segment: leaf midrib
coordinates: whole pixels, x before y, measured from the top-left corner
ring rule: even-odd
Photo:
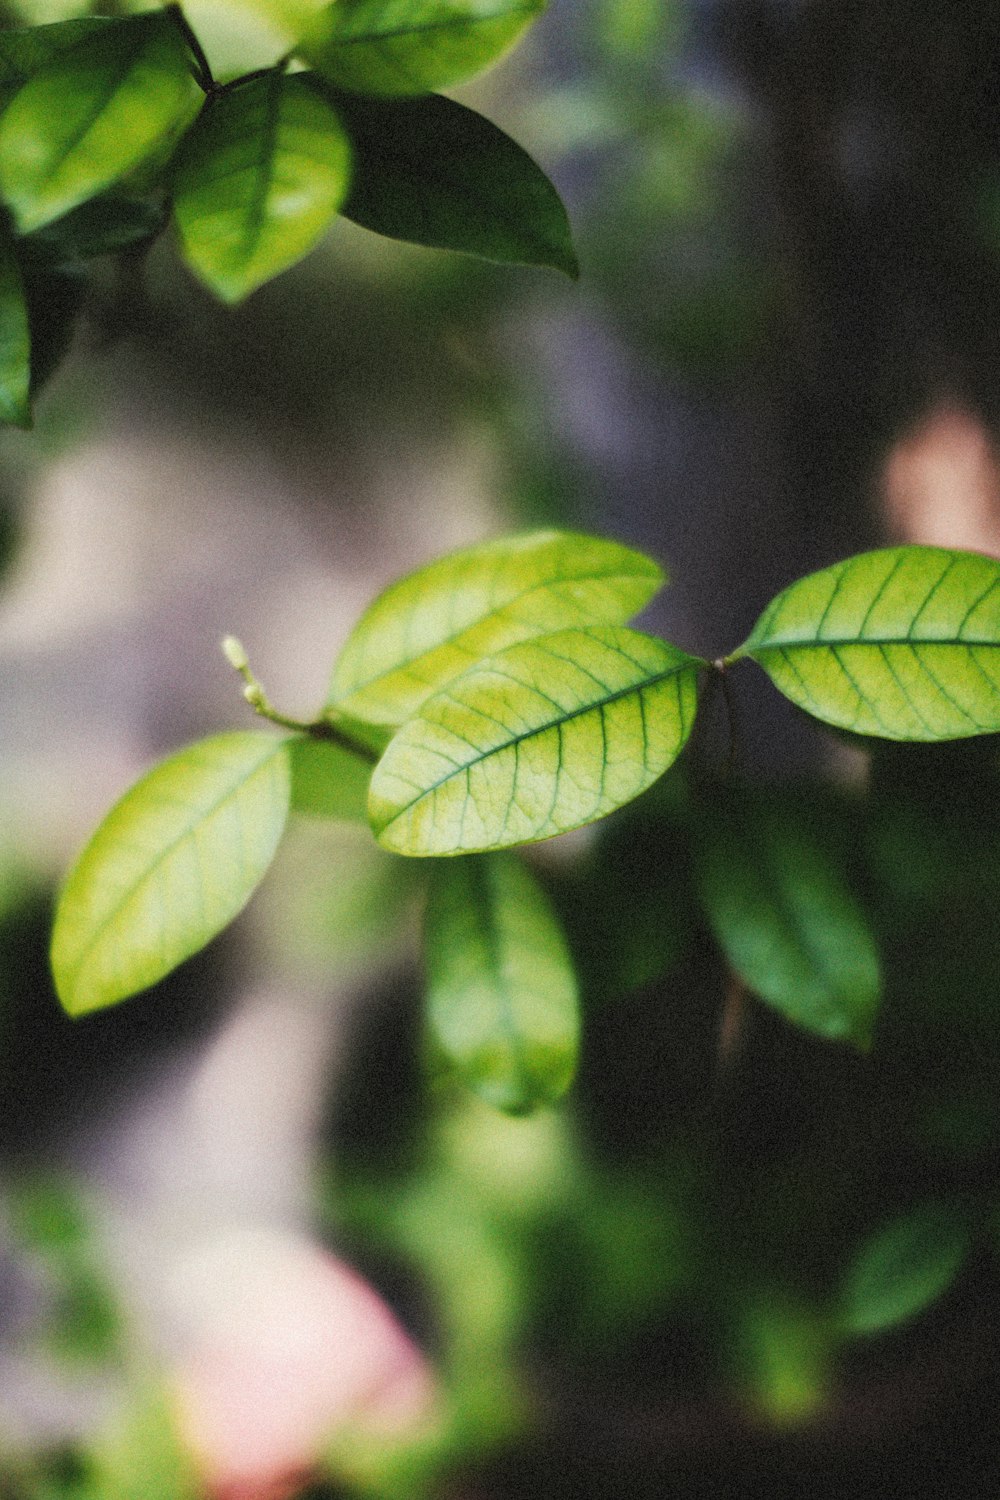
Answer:
[[[103,938],[108,928],[118,917],[136,893],[169,858],[184,841],[193,836],[193,824],[163,847],[159,855],[127,890],[93,933],[90,941],[84,948],[79,959],[70,972],[74,984],[85,964]],[[260,771],[270,764],[274,757],[286,742],[280,740],[273,751],[256,763],[254,767],[199,813],[197,823],[205,822],[217,813],[224,803],[243,787]]]
[[[446,20],[399,26],[375,32],[371,31],[352,34],[335,32],[328,42],[340,47],[348,47],[356,45],[376,46],[381,43],[405,37],[458,30],[470,30],[476,26],[538,13],[539,7],[533,3],[517,6],[502,6],[492,13],[470,17],[456,16]]]

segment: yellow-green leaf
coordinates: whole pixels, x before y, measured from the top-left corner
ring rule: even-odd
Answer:
[[[419,713],[394,736],[374,773],[369,796],[369,818],[382,845],[399,854],[419,856],[481,851],[543,839],[598,819],[641,793],[671,765],[689,736],[697,705],[698,674],[704,664],[666,643],[621,627],[565,630],[519,643],[477,665],[423,704]]]
[[[566,943],[544,891],[516,855],[502,853],[436,862],[432,869],[425,923],[428,1028],[435,1051],[463,1082],[496,1108],[515,1114],[561,1097],[573,1078],[578,1047],[579,1025],[577,986]]]
[[[316,243],[338,211],[347,191],[350,172],[350,146],[334,110],[302,76],[271,71],[209,99],[198,122],[186,138],[174,181],[174,213],[185,260],[205,284],[226,302],[236,302],[303,257]]]
[[[544,0],[337,0],[320,12],[295,50],[338,86],[365,94],[404,95],[427,93],[452,86],[483,70],[503,55],[544,8]]]
[[[616,543],[580,534],[547,530],[493,540],[443,558],[391,585],[365,612],[346,644],[333,672],[329,703],[375,722],[399,725],[417,711],[424,699],[481,659],[519,641],[567,627],[623,623],[646,604],[664,582],[663,570],[650,558]]]
[[[189,122],[198,97],[185,44],[166,12],[155,11],[104,25],[53,56],[17,91],[0,120],[0,189],[23,232],[34,230],[115,182],[140,163],[165,139]]]
[[[270,864],[288,816],[290,775],[287,741],[258,733],[229,733],[204,740],[168,758],[142,778],[107,815],[68,876],[57,907],[51,957],[57,991],[66,1010],[75,1015],[101,1008],[155,983],[221,931],[242,909]]]
[[[28,313],[21,273],[10,242],[0,225],[0,423],[8,423],[23,427],[30,427],[31,419],[29,400],[30,344]]]
[[[861,554],[795,582],[772,601],[735,657],[749,656],[758,661],[786,697],[817,718],[858,734],[910,741],[937,741],[1000,731],[1000,561],[976,554],[933,547],[903,546]]]

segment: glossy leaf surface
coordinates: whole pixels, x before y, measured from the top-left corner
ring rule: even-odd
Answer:
[[[438,94],[407,101],[374,100],[346,94],[336,97],[336,106],[351,140],[354,156],[353,185],[341,212],[363,227],[386,236],[431,247],[468,253],[498,261],[552,266],[575,277],[578,268],[565,209],[553,185],[531,157],[507,135],[478,113]]]
[[[847,1273],[842,1290],[840,1312],[844,1326],[853,1334],[873,1334],[911,1319],[942,1295],[954,1281],[970,1249],[971,1237],[966,1219],[956,1208],[940,1203],[925,1203],[887,1224],[863,1244]]]
[[[0,105],[34,73],[40,70],[48,61],[59,53],[89,37],[111,23],[104,17],[82,17],[65,21],[0,31]]]
[[[484,657],[521,640],[573,625],[622,624],[647,603],[664,581],[663,571],[650,558],[615,543],[574,533],[543,531],[502,538],[446,556],[390,586],[367,610],[352,633],[336,665],[331,684],[330,702],[376,722],[399,724],[415,712],[429,695]]]
[[[71,871],[59,900],[52,943],[52,963],[57,990],[66,1010],[75,1015],[101,1008],[153,984],[221,931],[242,909],[269,866],[285,824],[289,803],[289,763],[286,740],[255,733],[230,733],[204,740],[167,759],[142,778],[109,813]]]
[[[0,187],[22,231],[29,232],[54,219],[124,176],[192,115],[198,92],[190,71],[186,46],[165,12],[156,11],[109,24],[56,54],[18,90],[0,120]]]
[[[407,95],[427,93],[459,83],[497,61],[544,8],[544,0],[337,0],[318,15],[296,50],[337,86],[364,94]]]
[[[754,993],[794,1023],[829,1040],[847,1041],[863,1049],[870,1045],[881,994],[881,967],[871,928],[841,868],[828,833],[805,802],[796,803],[790,795],[782,799],[728,797],[699,825],[694,842],[699,889],[710,924],[731,966]]]
[[[367,823],[366,805],[372,765],[339,745],[304,735],[288,742],[291,772],[291,810],[305,815]]]
[[[395,853],[416,856],[474,852],[547,838],[598,819],[641,793],[668,768],[682,749],[694,721],[700,663],[671,645],[623,628],[570,629],[520,643],[479,664],[423,704],[419,713],[395,735],[373,775],[368,814],[381,843]]]
[[[522,1113],[561,1096],[572,1081],[577,1057],[579,1026],[577,987],[565,941],[544,891],[516,855],[502,853],[438,862],[432,868],[425,924],[428,1024],[435,1051],[465,1084],[502,1111]]]
[[[26,427],[30,425],[29,387],[30,371],[30,342],[28,312],[21,273],[10,242],[0,226],[0,422]]]
[[[185,142],[174,185],[174,211],[184,257],[200,279],[225,301],[236,302],[300,259],[313,247],[338,211],[348,187],[351,149],[334,110],[302,77],[272,71],[209,100]]]
[[[977,554],[931,547],[905,546],[862,554],[795,582],[772,601],[735,657],[749,655],[763,667],[782,693],[813,716],[855,733],[900,740],[935,741],[1000,731],[1000,562]]]

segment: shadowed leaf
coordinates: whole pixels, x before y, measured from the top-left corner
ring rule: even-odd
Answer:
[[[21,273],[10,243],[0,224],[0,422],[25,427],[32,425],[29,398],[30,362],[30,342],[28,312]]]
[[[492,1105],[507,1112],[521,1113],[562,1096],[575,1071],[579,1026],[577,987],[564,938],[542,888],[514,854],[494,854],[437,862],[432,868],[425,925],[428,1025],[435,1050],[464,1083]]]
[[[364,94],[405,95],[427,93],[459,83],[486,68],[506,52],[544,7],[544,0],[336,0],[316,17],[296,51],[336,85]]]
[[[291,811],[307,815],[367,823],[366,803],[372,765],[339,745],[304,735],[289,741],[291,775]]]
[[[252,733],[230,733],[204,740],[165,760],[137,783],[109,813],[72,869],[59,899],[52,942],[52,967],[60,1000],[72,1015],[105,1007],[156,982],[222,930],[242,909],[269,866],[285,824],[289,802],[289,760],[286,740]]]
[[[209,100],[184,144],[174,183],[174,212],[185,260],[207,286],[227,302],[236,302],[303,257],[316,243],[336,214],[347,190],[350,170],[350,146],[334,110],[301,76],[272,71]]]
[[[339,93],[334,101],[353,145],[354,169],[351,188],[342,214],[375,233],[427,246],[463,252],[498,261],[552,266],[574,277],[579,273],[566,212],[553,184],[525,151],[483,116],[439,94],[408,101],[375,100]]]
[[[734,658],[750,656],[762,666],[782,693],[815,717],[855,733],[898,740],[933,741],[1000,732],[1000,561],[975,554],[932,547],[904,546],[862,554],[795,582],[771,602]]]
[[[666,643],[623,628],[570,629],[520,643],[478,664],[430,699],[394,737],[373,775],[368,814],[381,844],[395,852],[415,856],[472,852],[540,840],[598,819],[643,792],[670,766],[686,742],[696,711],[699,670],[705,665]]]
[[[427,697],[484,657],[519,641],[565,627],[623,623],[647,603],[665,581],[663,571],[650,559],[619,544],[574,533],[543,531],[502,538],[443,557],[392,585],[369,607],[351,634],[334,669],[329,702],[377,722],[401,725]]]
[[[874,1334],[912,1318],[943,1294],[955,1280],[970,1249],[971,1237],[968,1225],[959,1210],[938,1202],[925,1203],[883,1226],[859,1250],[845,1277],[841,1294],[840,1313],[844,1326],[853,1334]]]

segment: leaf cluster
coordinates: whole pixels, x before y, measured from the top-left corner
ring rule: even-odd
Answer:
[[[865,553],[796,581],[766,607],[744,644],[718,663],[696,657],[627,624],[665,581],[656,562],[618,543],[574,533],[544,531],[493,540],[441,559],[392,585],[363,613],[334,667],[327,702],[313,724],[297,724],[272,710],[237,641],[226,652],[246,680],[247,701],[290,733],[217,735],[169,758],[127,794],[96,832],[65,884],[56,919],[51,956],[60,997],[74,1015],[107,1005],[154,983],[221,930],[247,902],[273,858],[290,810],[368,822],[380,845],[396,855],[435,860],[429,867],[425,932],[429,1055],[505,1111],[519,1112],[560,1096],[572,1079],[579,1040],[578,985],[567,944],[542,883],[510,850],[598,821],[652,787],[685,749],[706,685],[749,657],[799,708],[840,730],[891,740],[930,742],[1000,732],[1000,562],[974,554],[911,545]],[[819,821],[729,790],[698,814],[691,837],[696,895],[736,981],[800,1027],[863,1048],[871,1043],[882,985],[877,945],[837,838]]]
[[[339,213],[382,235],[499,260],[546,265],[577,274],[565,210],[551,182],[524,150],[483,116],[435,92],[473,76],[501,56],[540,13],[542,0],[339,0],[319,12],[281,61],[219,84],[197,37],[177,5],[114,19],[86,18],[0,33],[0,421],[30,426],[32,396],[68,342],[75,305],[50,329],[44,314],[59,284],[105,254],[140,256],[165,229],[172,227],[182,261],[216,297],[235,304],[309,253]]]

